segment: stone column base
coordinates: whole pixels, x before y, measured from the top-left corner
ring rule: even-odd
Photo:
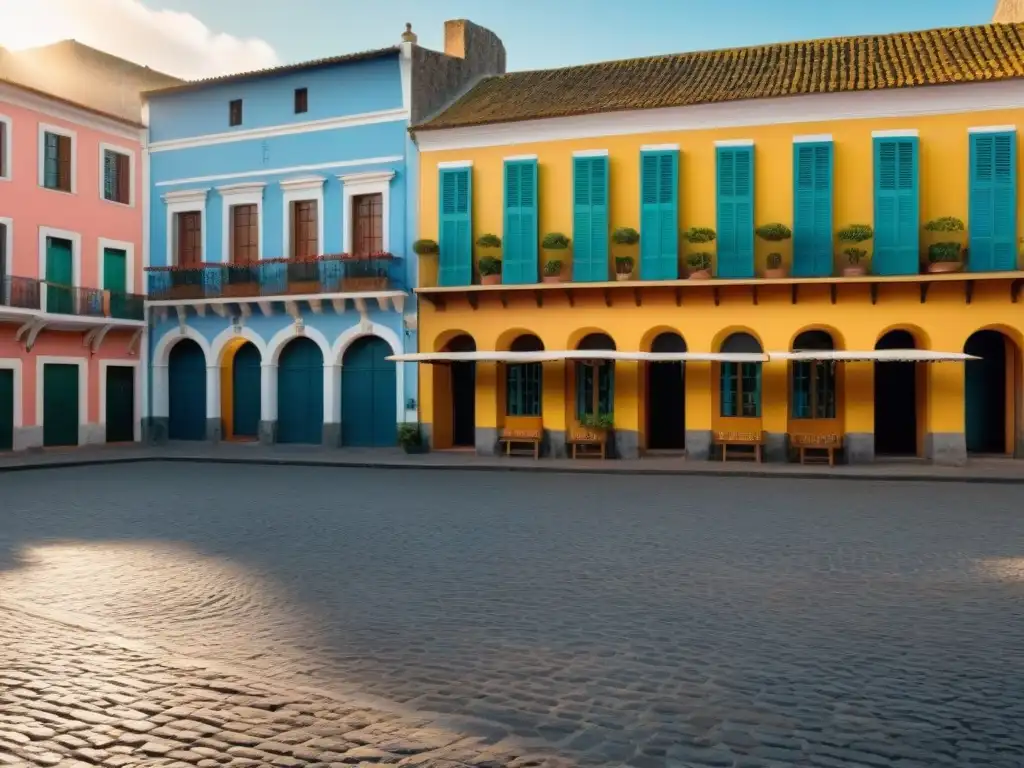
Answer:
[[[142,420],[142,439],[144,443],[157,444],[166,444],[168,439],[169,425],[169,421],[168,417],[147,417]]]
[[[79,424],[79,445],[83,446],[87,445],[104,444],[106,441],[106,429],[104,424],[96,424]]]
[[[963,466],[967,463],[966,437],[964,433],[925,433],[925,456],[936,464],[955,466]]]
[[[40,426],[32,426],[30,427],[22,427],[14,429],[13,438],[13,450],[17,451],[24,450],[41,450],[43,446],[43,428]]]
[[[272,421],[260,421],[258,424],[258,439],[261,445],[271,445],[277,443],[277,420]]]
[[[685,441],[686,459],[691,460],[702,461],[709,460],[711,455],[712,441],[712,430],[687,430],[685,433]]]
[[[220,418],[207,418],[206,423],[206,440],[213,443],[218,443],[222,438],[222,423]]]
[[[612,456],[615,458],[627,460],[639,459],[640,455],[639,446],[639,433],[634,430],[627,430],[615,429],[613,433]]]
[[[498,437],[498,432],[497,428],[483,427],[477,427],[475,431],[475,450],[477,455],[488,456],[493,456],[499,454]]]
[[[784,433],[778,433],[764,432],[765,443],[763,449],[765,461],[785,463],[789,460],[788,449],[788,435]]]
[[[864,464],[873,463],[875,459],[874,433],[845,433],[844,438],[844,451],[847,464]]]
[[[567,454],[566,439],[566,433],[562,430],[544,430],[544,441],[547,445],[542,444],[542,455],[554,458],[566,458]]]
[[[342,433],[342,423],[324,423],[322,433],[322,446],[329,448],[337,448],[341,447]]]

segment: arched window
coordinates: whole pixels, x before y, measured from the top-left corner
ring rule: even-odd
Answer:
[[[761,416],[761,372],[762,364],[758,362],[722,362],[720,369],[720,414],[724,417],[741,417],[748,418]],[[740,332],[730,335],[722,345],[721,351],[725,353],[762,353],[759,342],[749,334]]]
[[[529,363],[510,363],[506,369],[506,416],[541,416],[542,363],[538,362]],[[516,338],[513,342],[510,349],[515,352],[531,352],[543,350],[543,343],[534,335],[524,335]]]
[[[581,420],[587,416],[612,415],[614,410],[614,362],[606,360],[596,360],[576,363],[576,416]],[[615,350],[614,341],[605,334],[595,333],[587,336],[581,341],[578,348],[582,350]]]
[[[832,419],[836,417],[835,361],[822,360],[800,360],[792,363],[792,419]],[[815,330],[801,333],[794,342],[794,351],[833,350],[834,346],[832,338],[826,331]]]

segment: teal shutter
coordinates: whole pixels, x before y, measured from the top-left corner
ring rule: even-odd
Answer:
[[[640,278],[646,280],[666,280],[678,278],[678,178],[679,150],[647,151],[641,153]]]
[[[439,268],[438,281],[440,286],[457,286],[470,285],[472,281],[471,168],[440,169],[439,210],[440,214],[439,229]]]
[[[577,282],[603,282],[608,280],[608,242],[609,236],[608,213],[608,182],[609,176],[607,156],[574,157],[573,190],[573,280]]]
[[[874,138],[875,226],[873,269],[877,275],[917,274],[919,270],[919,218],[918,137]]]
[[[104,199],[110,201],[116,200],[117,190],[117,158],[116,154],[108,150],[104,150],[103,166],[104,180]]]
[[[831,277],[833,270],[833,143],[827,142],[794,143],[794,177],[793,276],[798,277]]]
[[[716,147],[717,183],[717,219],[718,263],[717,276],[724,278],[750,278],[755,276],[754,255],[754,224],[753,220],[754,204],[754,155],[752,146],[738,147]]]
[[[59,138],[57,134],[46,132],[44,135],[44,187],[56,190],[59,186]]]
[[[1015,269],[1017,232],[1016,219],[1017,200],[1016,179],[1016,132],[970,134],[969,199],[969,249],[968,268],[972,271],[999,271]]]
[[[503,245],[502,283],[525,284],[537,282],[538,266],[537,195],[537,163],[535,159],[508,161],[504,165],[505,179],[505,207]]]

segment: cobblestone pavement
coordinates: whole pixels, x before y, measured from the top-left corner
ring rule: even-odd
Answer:
[[[1024,765],[1024,522],[1019,493],[1013,486],[663,477],[532,475],[147,463],[5,475],[0,486],[0,602],[146,644],[155,658],[203,659],[226,664],[275,686],[316,686],[344,697],[377,696],[404,730],[483,738],[523,760],[546,760],[550,749],[570,764],[672,768],[684,766],[862,768]],[[50,663],[50,649],[29,638],[13,651],[22,665]],[[207,687],[185,673],[176,707]],[[97,696],[69,677],[67,696]]]

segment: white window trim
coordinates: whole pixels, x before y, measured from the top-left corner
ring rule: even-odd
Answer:
[[[166,211],[166,266],[177,266],[176,233],[176,216],[180,213],[199,212],[201,217],[201,228],[200,261],[205,261],[207,228],[206,203],[209,188],[182,190],[166,193],[162,197],[165,203]]]
[[[98,270],[96,286],[103,290],[107,289],[104,283],[105,265],[105,249],[123,250],[126,254],[126,292],[131,293],[137,293],[135,281],[135,247],[133,243],[125,241],[120,241],[99,237],[97,255]]]
[[[606,149],[596,149],[592,150],[586,150],[574,151],[572,154],[573,157],[607,157],[610,152]]]
[[[22,428],[24,416],[23,411],[23,364],[21,359],[13,358],[0,358],[0,369],[9,370],[13,370],[13,425],[16,430]],[[15,435],[15,445],[19,444]]]
[[[282,257],[287,258],[292,258],[292,202],[314,200],[317,204],[318,240],[318,249],[321,255],[325,252],[324,233],[324,186],[326,178],[317,176],[314,176],[281,181],[283,212],[283,246]]]
[[[48,124],[40,123],[38,127],[38,135],[37,139],[38,149],[38,186],[48,191],[66,194],[77,194],[77,148],[77,132],[71,129]],[[71,188],[70,193],[63,190],[51,189],[45,186],[45,136],[48,133],[69,137],[71,141]]]
[[[473,160],[462,160],[458,161],[444,161],[437,163],[437,168],[441,169],[471,168],[473,165]]]
[[[353,245],[353,222],[352,207],[354,196],[379,193],[382,197],[382,250],[390,253],[390,192],[391,182],[395,175],[393,170],[342,175],[338,176],[343,186],[343,206],[342,215],[343,237],[343,252],[351,254]]]
[[[102,202],[129,207],[135,207],[136,201],[136,153],[126,147],[104,143],[100,143],[99,148],[99,195]],[[105,169],[104,160],[107,151],[129,156],[129,200],[127,204],[105,198]]]
[[[891,130],[882,130],[872,131],[872,138],[894,138],[917,137],[919,136],[919,129],[893,129]]]
[[[538,154],[522,154],[518,155],[505,156],[503,159],[504,162],[527,161],[534,161],[538,160]]]
[[[733,147],[752,147],[755,143],[753,139],[733,139],[729,140],[718,140],[714,142],[715,147],[720,147],[724,148]]]
[[[642,145],[640,149],[643,152],[679,151],[680,147],[679,143],[667,143],[665,144]]]
[[[968,134],[974,134],[997,133],[1009,133],[1016,132],[1018,126],[1014,125],[997,125],[993,126],[977,126],[968,128]]]
[[[797,135],[793,137],[793,144],[808,143],[826,143],[833,142],[833,134],[815,134],[813,135]]]
[[[264,256],[263,246],[264,242],[263,231],[263,201],[265,182],[254,182],[222,186],[216,188],[222,199],[222,262],[227,263],[231,262],[231,236],[233,231],[232,208],[236,206],[254,204],[257,208],[257,233],[258,259],[262,260]]]
[[[4,146],[0,148],[0,153],[4,159],[6,167],[0,175],[0,181],[11,181],[13,177],[13,141],[12,137],[13,133],[13,119],[6,114],[0,114],[0,123],[3,123],[6,127],[4,134]]]
[[[88,425],[88,370],[87,361],[80,357],[54,356],[41,356],[36,357],[36,427],[43,427],[44,415],[44,365],[49,364],[72,364],[78,366],[79,408],[79,426]],[[82,443],[80,434],[78,444]]]
[[[99,424],[104,430],[104,443],[106,440],[105,436],[106,420],[106,398],[108,371],[109,367],[130,367],[134,369],[133,382],[133,438],[135,442],[141,442],[141,412],[142,392],[140,370],[140,360],[104,359],[99,362]]]
[[[82,233],[42,226],[39,229],[38,252],[39,281],[46,283],[47,254],[46,241],[48,237],[64,239],[72,243],[73,288],[81,286],[82,242]],[[40,293],[40,306],[42,313],[47,311],[47,292],[45,288]]]

